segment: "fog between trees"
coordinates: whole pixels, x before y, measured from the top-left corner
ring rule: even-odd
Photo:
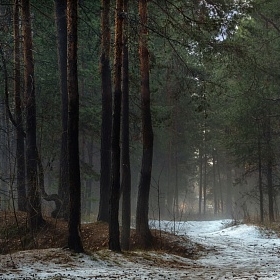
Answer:
[[[280,23],[278,12],[280,8],[278,1],[261,2],[257,1],[141,1],[129,4],[125,1],[78,1],[77,6],[77,40],[69,32],[69,14],[65,13],[68,1],[31,1],[6,1],[0,4],[1,95],[0,138],[0,186],[1,210],[24,210],[37,209],[35,214],[30,213],[30,219],[40,213],[69,219],[69,185],[75,191],[78,184],[81,188],[81,221],[106,221],[112,224],[115,233],[117,217],[133,224],[145,222],[145,211],[149,218],[170,220],[211,219],[217,217],[263,221],[276,221],[279,215],[279,81],[278,68]],[[69,160],[77,164],[77,158],[65,148],[71,141],[69,122],[72,109],[79,112],[79,165],[71,165],[70,176],[68,170]],[[71,73],[69,63],[69,40],[77,44],[77,73]],[[74,92],[79,98],[69,105],[71,88],[69,73],[77,79],[78,85]],[[131,209],[131,216],[120,210],[125,193],[126,209]],[[139,231],[148,236],[145,225],[139,226]],[[114,202],[116,213],[109,206],[109,199]],[[35,227],[42,221],[31,221],[30,227]],[[122,171],[130,166],[128,178]],[[111,186],[116,192],[112,200]],[[71,177],[78,169],[80,174]],[[79,224],[79,208],[76,223]],[[73,109],[71,104],[80,105]],[[139,201],[141,189],[143,197]]]

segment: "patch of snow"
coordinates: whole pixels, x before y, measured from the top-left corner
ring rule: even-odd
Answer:
[[[230,220],[218,220],[216,221],[199,221],[179,222],[161,221],[160,225],[161,229],[181,235],[209,249],[206,254],[202,255],[199,259],[193,260],[159,252],[132,252],[119,254],[106,250],[96,252],[91,255],[81,254],[75,254],[67,250],[59,249],[35,250],[18,252],[10,255],[1,255],[0,274],[0,280],[17,279],[35,280],[40,279],[48,280],[69,279],[75,280],[84,279],[267,279],[280,279],[280,239],[264,234],[255,226],[242,224],[236,225]],[[159,222],[151,221],[151,226],[159,229]]]

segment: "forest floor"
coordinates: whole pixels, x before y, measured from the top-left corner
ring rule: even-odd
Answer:
[[[44,217],[46,222],[35,235],[31,235],[27,230],[27,226],[26,213],[22,212],[10,212],[0,211],[0,254],[4,254],[11,253],[23,250],[55,248],[65,248],[67,245],[68,229],[68,225],[66,221],[62,219],[56,219],[48,217]],[[176,236],[170,233],[154,229],[152,230],[153,238],[153,245],[151,250],[162,251],[190,258],[194,258],[204,250],[202,246],[186,240],[182,244],[182,237]],[[108,239],[109,235],[108,230],[108,224],[101,222],[94,222],[92,223],[85,223],[81,225],[81,232],[82,240],[85,251],[90,253],[109,248],[108,247]],[[138,250],[140,245],[137,242],[134,228],[131,231],[131,250]]]
[[[148,251],[138,250],[134,231],[132,231],[132,252],[115,253],[108,250],[108,226],[103,223],[82,224],[82,237],[86,254],[76,254],[66,249],[62,249],[67,243],[67,225],[66,221],[46,218],[46,224],[34,237],[26,232],[26,217],[24,213],[17,213],[16,220],[13,213],[0,212],[0,280],[13,279],[31,280],[42,279],[54,280],[107,279],[259,279],[280,279],[280,240],[276,232],[265,228],[261,228],[253,225],[237,224],[230,220],[174,222],[166,221],[150,221],[154,238],[153,250]],[[279,229],[277,223],[274,228]]]

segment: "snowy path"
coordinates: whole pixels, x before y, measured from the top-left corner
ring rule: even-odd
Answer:
[[[175,279],[271,279],[280,279],[280,239],[261,232],[254,226],[241,225],[226,227],[230,224],[229,220],[217,221],[181,222],[176,223],[175,230],[179,235],[187,236],[192,240],[205,246],[209,251],[196,260],[192,260],[171,255],[152,252],[136,252],[121,254],[112,253],[108,250],[101,251],[89,256],[81,254],[76,254],[60,249],[36,250],[21,252],[10,255],[0,256],[1,261],[0,268],[0,280],[13,279],[31,280],[40,279],[59,280],[70,279],[74,280],[87,279]],[[172,231],[173,223],[162,221],[160,229]],[[156,222],[150,222],[157,228]]]
[[[219,220],[217,221],[196,221],[176,223],[175,231],[179,235],[187,236],[194,241],[203,245],[207,248],[216,250],[210,250],[206,256],[202,256],[196,263],[205,267],[205,275],[202,279],[209,279],[213,276],[213,279],[280,279],[280,239],[274,235],[258,229],[257,227],[240,224],[241,225],[230,226],[231,220]],[[160,226],[164,229],[170,228],[170,222],[162,222]]]

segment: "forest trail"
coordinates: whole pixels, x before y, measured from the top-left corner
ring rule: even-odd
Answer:
[[[54,249],[31,250],[1,256],[0,279],[70,279],[74,280],[85,279],[181,279],[280,279],[280,266],[279,261],[280,241],[275,234],[252,225],[234,224],[229,220],[218,220],[216,221],[200,221],[178,222],[174,223],[165,221],[161,221],[161,229],[173,232],[175,227],[175,232],[180,237],[174,237],[174,245],[178,241],[185,244],[187,249],[191,250],[190,241],[195,244],[199,243],[204,250],[196,253],[194,259],[184,257],[160,251],[146,252],[140,251],[118,254],[105,249],[95,252],[90,255],[76,254],[58,248]],[[150,222],[154,228],[159,228],[157,222]]]
[[[175,230],[176,234],[186,236],[193,241],[202,245],[209,250],[207,254],[201,257],[195,262],[206,269],[201,275],[204,279],[230,279],[280,279],[280,240],[274,232],[260,228],[254,225],[238,224],[231,220],[218,220],[216,221],[198,221],[180,222],[176,223]],[[166,230],[170,229],[170,222],[162,222],[161,227]],[[174,232],[174,225],[172,229]]]

